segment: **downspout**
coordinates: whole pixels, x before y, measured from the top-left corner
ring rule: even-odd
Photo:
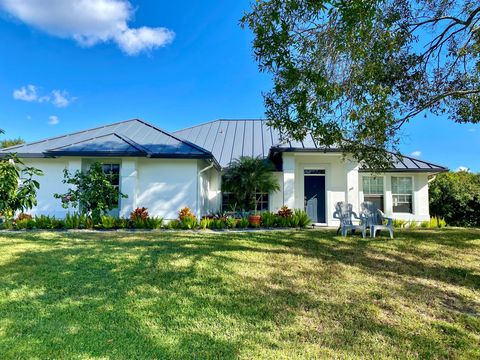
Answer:
[[[213,161],[210,165],[204,168],[198,172],[197,185],[197,207],[196,211],[197,217],[200,221],[201,216],[200,213],[201,208],[200,206],[201,182],[201,174],[210,169],[214,167],[214,165]]]
[[[438,175],[433,175],[433,177],[429,179],[428,179],[427,183],[429,184],[435,180],[437,176]]]

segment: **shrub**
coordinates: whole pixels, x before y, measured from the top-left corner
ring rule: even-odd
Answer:
[[[101,218],[100,228],[107,230],[114,229],[116,226],[116,218],[108,215],[103,215]]]
[[[170,220],[167,224],[167,229],[174,230],[179,229],[181,228],[181,224],[179,220],[175,219],[174,220]]]
[[[430,222],[428,219],[427,221],[423,221],[420,223],[420,227],[423,228],[428,228],[432,226],[430,226]]]
[[[445,220],[441,218],[431,218],[430,221],[430,227],[434,227],[443,228],[447,225]]]
[[[265,227],[270,228],[275,226],[277,221],[276,222],[277,215],[268,211],[266,211],[261,214],[261,223],[263,227]]]
[[[212,219],[208,218],[209,217],[205,217],[203,218],[202,218],[199,225],[201,229],[205,230],[206,229],[211,228],[212,224]]]
[[[163,225],[163,218],[159,217],[152,217],[145,220],[145,228],[154,230],[155,229],[161,229]]]
[[[290,225],[291,227],[295,227],[304,228],[311,224],[311,220],[305,210],[295,209],[293,214],[289,219]]]
[[[57,219],[53,216],[41,215],[39,216],[35,216],[35,224],[37,229],[47,229],[45,230],[54,229],[61,229],[65,228],[65,224],[63,220]]]
[[[187,216],[180,220],[181,227],[184,229],[191,230],[196,228],[198,224],[197,219],[194,217]]]
[[[20,230],[29,229],[27,230],[35,229],[36,225],[35,221],[31,218],[23,218],[25,219],[17,220],[16,219],[15,225],[16,229]]]
[[[293,215],[293,211],[287,206],[285,205],[281,207],[277,214],[281,217],[283,218],[287,218],[292,216]]]
[[[149,216],[148,209],[144,207],[141,208],[139,207],[132,211],[130,215],[130,220],[134,221],[134,222],[138,220],[145,220],[149,218]]]
[[[26,220],[24,219],[31,220],[34,218],[29,214],[23,213],[20,213],[17,217],[17,221]]]
[[[396,228],[401,228],[405,227],[405,226],[407,223],[407,221],[400,219],[393,219],[393,227]]]
[[[429,184],[430,207],[430,213],[435,217],[445,219],[446,223],[453,226],[480,226],[480,174],[475,174],[464,171],[453,172],[438,174],[435,179]]]
[[[408,222],[407,222],[405,226],[407,228],[412,229],[416,229],[418,226],[417,222],[413,220],[412,220]]]
[[[187,207],[185,207],[181,209],[178,214],[178,218],[181,222],[182,221],[187,218],[195,218],[195,216],[192,211]]]
[[[76,212],[72,213],[74,214],[67,213],[64,220],[65,226],[68,229],[79,229],[85,227],[86,217],[85,215],[80,214]]]
[[[124,229],[129,228],[129,226],[130,224],[128,219],[124,218],[115,218],[115,227],[118,229]]]
[[[226,219],[222,217],[223,218],[217,218],[212,220],[212,228],[215,229],[225,229],[226,225]]]
[[[15,212],[28,210],[37,205],[37,192],[40,187],[39,182],[34,178],[44,175],[42,171],[33,167],[24,166],[21,160],[14,155],[8,155],[5,157],[0,158],[0,213],[6,218],[13,217]]]
[[[292,217],[293,216],[285,217],[277,215],[275,219],[275,226],[278,227],[285,228],[290,226],[290,220]]]
[[[238,220],[233,217],[227,217],[225,220],[225,224],[227,228],[232,229],[236,228]]]
[[[86,172],[77,171],[72,175],[66,168],[64,171],[64,178],[63,183],[71,186],[66,193],[62,194],[54,193],[54,197],[61,200],[63,206],[66,210],[70,207],[77,208],[84,214],[92,217],[96,223],[101,221],[101,216],[118,207],[120,198],[127,198],[127,195],[123,194],[119,191],[118,187],[113,184],[111,175],[104,173],[102,164],[98,162],[94,162]]]
[[[237,225],[238,228],[244,229],[248,228],[249,224],[249,221],[247,217],[243,217],[238,220]]]

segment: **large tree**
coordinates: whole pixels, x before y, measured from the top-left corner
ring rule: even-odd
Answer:
[[[480,3],[476,0],[383,0],[359,1],[337,0],[257,0],[241,21],[254,32],[253,48],[260,70],[273,75],[273,87],[265,96],[266,114],[274,126],[282,129],[287,138],[302,139],[308,131],[321,143],[328,147],[336,147],[373,167],[380,168],[389,165],[390,155],[385,150],[397,152],[402,126],[413,118],[428,111],[435,114],[446,113],[449,118],[458,123],[476,123],[480,121]]]

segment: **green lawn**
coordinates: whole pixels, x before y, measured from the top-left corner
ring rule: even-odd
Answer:
[[[321,230],[236,233],[176,233],[162,232],[140,233],[64,233],[60,232],[0,233],[0,355],[2,359],[50,358],[73,359],[212,359],[371,358],[480,358],[480,230],[444,229],[397,232],[395,241],[384,237],[364,240],[359,237],[342,238],[329,231]]]

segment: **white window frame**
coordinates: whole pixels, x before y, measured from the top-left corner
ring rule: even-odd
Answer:
[[[391,176],[390,185],[391,183],[392,211],[395,214],[412,214],[412,216],[415,212],[415,206],[414,208],[415,202],[414,196],[415,192],[414,190],[415,188],[415,182],[414,176],[410,175],[394,175],[396,176]],[[394,196],[397,195],[408,195],[406,194],[397,194],[393,192],[393,178],[410,178],[412,186],[411,191],[411,212],[395,212],[394,209]]]
[[[381,194],[383,197],[383,211],[387,210],[386,209],[386,195],[387,197],[386,186],[387,182],[386,181],[386,176],[384,175],[364,174],[363,174],[361,178],[361,185],[362,199],[363,203],[365,200],[365,196],[367,196],[371,194],[366,194],[363,185],[363,179],[366,178],[382,178],[383,186],[383,194]],[[379,194],[373,194],[376,195],[381,195]]]

